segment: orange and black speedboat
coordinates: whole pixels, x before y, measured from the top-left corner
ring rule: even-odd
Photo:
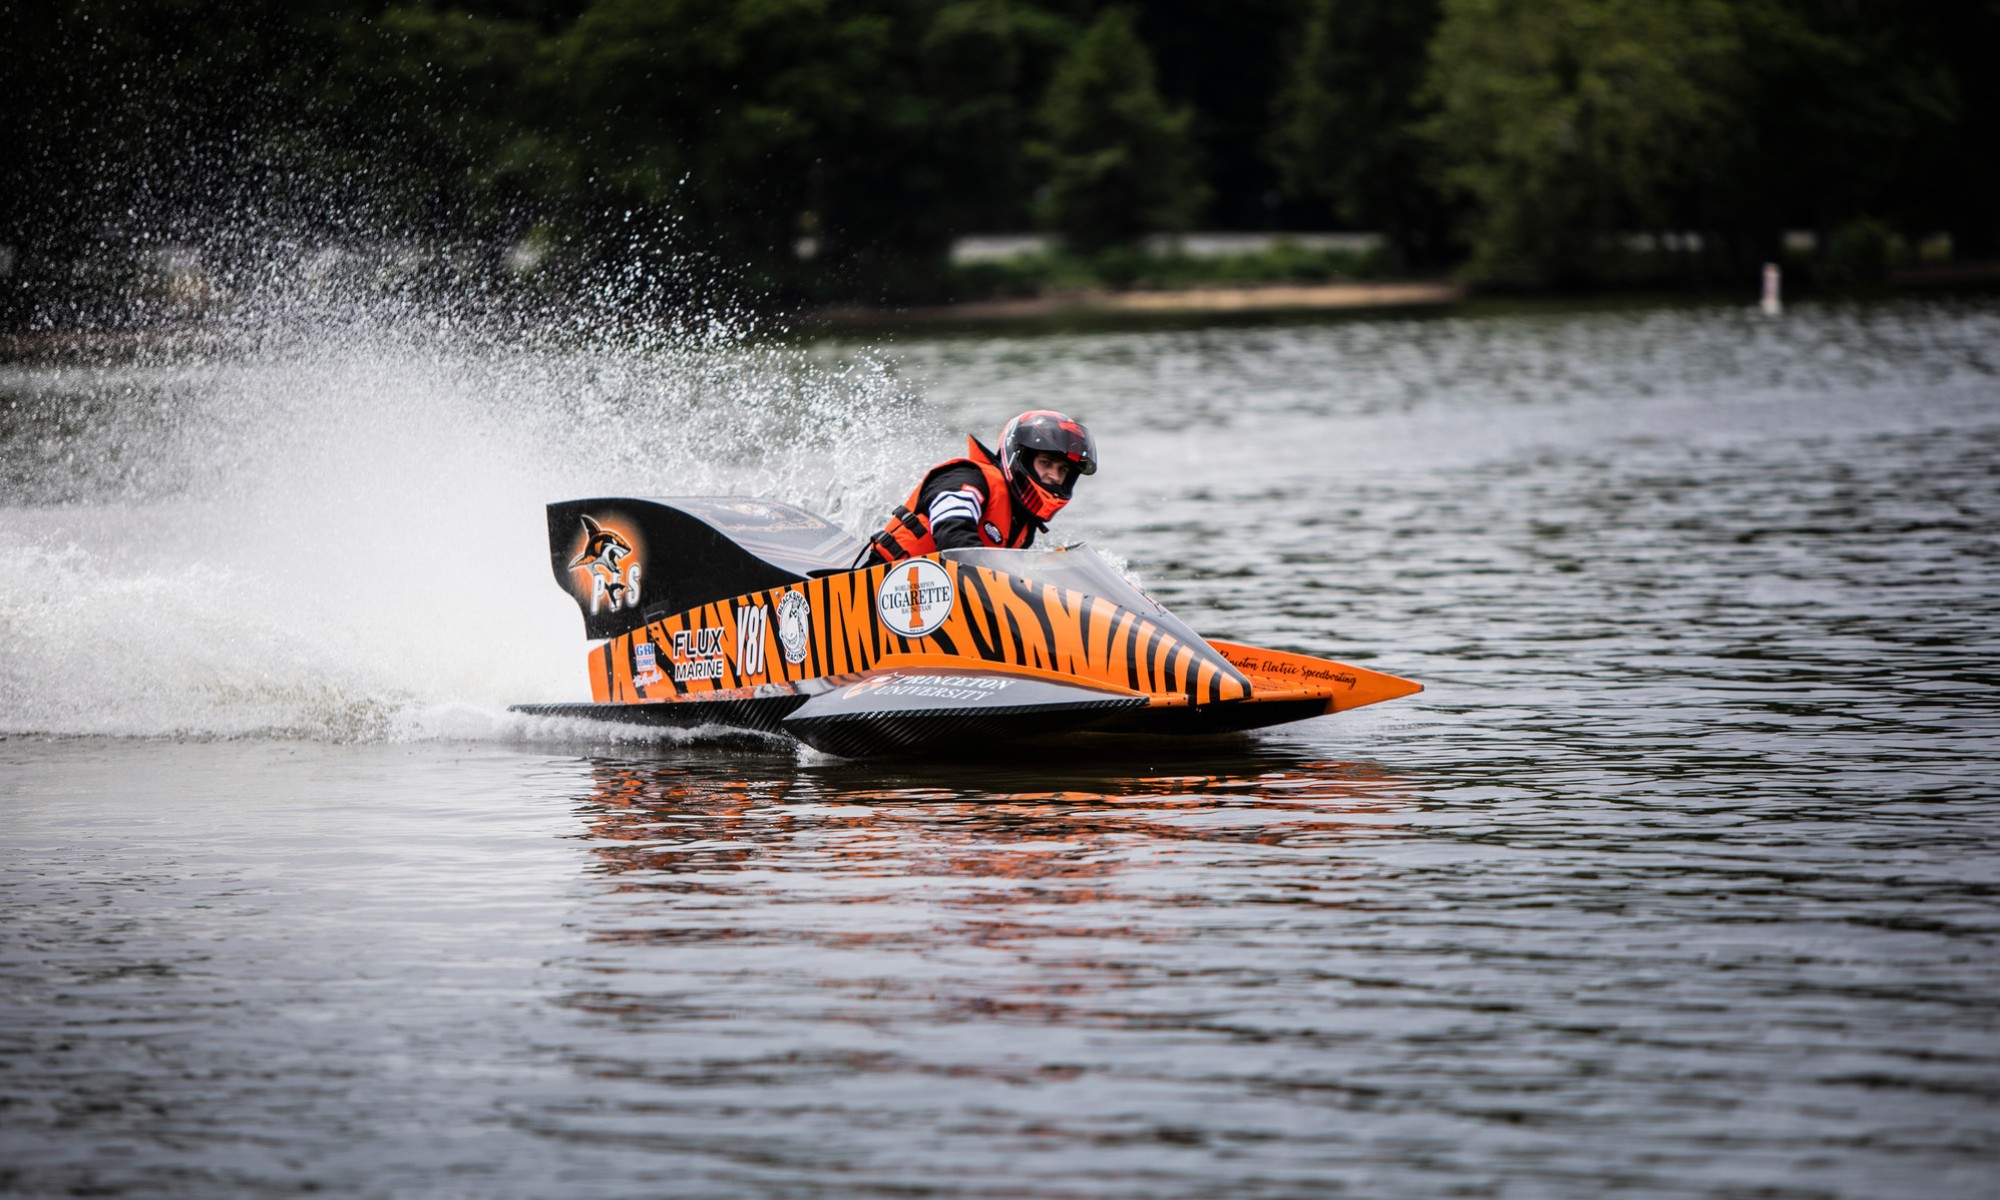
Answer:
[[[593,701],[516,706],[530,714],[681,726],[720,725],[789,735],[823,752],[853,757],[1079,730],[1185,735],[1241,731],[1341,711],[1419,692],[1414,681],[1306,655],[1202,638],[1082,545],[1046,550],[959,550],[857,569],[865,546],[832,523],[799,507],[757,499],[704,497],[651,500],[612,498],[562,502],[547,508],[552,569],[582,610],[588,637],[601,640],[587,656]]]

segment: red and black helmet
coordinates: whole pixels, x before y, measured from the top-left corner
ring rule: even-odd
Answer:
[[[1096,473],[1097,453],[1093,436],[1082,424],[1061,413],[1045,410],[1024,412],[1008,423],[1001,436],[1001,464],[1018,499],[1038,520],[1047,521],[1069,502],[1078,476]],[[1066,458],[1076,468],[1059,487],[1049,488],[1037,479],[1030,460],[1036,452],[1052,453]]]

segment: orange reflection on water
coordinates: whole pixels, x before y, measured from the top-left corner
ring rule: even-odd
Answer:
[[[1223,843],[1293,849],[1336,845],[1393,824],[1409,799],[1401,781],[1376,764],[1254,758],[1236,770],[1155,770],[1134,763],[1063,769],[977,764],[823,764],[692,757],[660,762],[600,762],[593,766],[591,790],[579,800],[602,872],[620,877],[618,890],[684,890],[692,873],[707,876],[704,887],[726,886],[717,873],[755,869],[855,876],[896,876],[1060,882],[1074,900],[1103,899],[1108,880],[1150,859]],[[971,902],[977,894],[958,892],[949,903]]]
[[[1084,765],[802,763],[792,756],[681,753],[655,761],[596,761],[578,807],[607,902],[590,921],[588,971],[602,985],[577,991],[567,1002],[598,1017],[671,1027],[728,1026],[780,985],[825,996],[819,1022],[1144,1025],[1154,1019],[1115,1000],[1187,954],[1190,942],[1297,917],[1296,904],[1343,907],[1363,874],[1346,851],[1358,840],[1396,832],[1412,802],[1406,784],[1377,765],[1244,753],[1227,762],[1100,759]]]

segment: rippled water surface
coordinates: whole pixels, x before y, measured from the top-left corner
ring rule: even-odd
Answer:
[[[1800,307],[1778,321],[1727,308],[1521,313],[1039,336],[537,348],[369,331],[125,361],[0,366],[0,1191],[28,1196],[1014,1196],[1989,1197],[2000,1174],[2000,350],[2000,304],[1960,301]],[[860,528],[965,433],[1046,404],[1091,422],[1106,462],[1056,528],[1091,540],[1201,631],[1353,661],[1425,681],[1423,695],[1245,738],[1171,744],[1094,739],[976,748],[951,761],[840,762],[755,738],[629,740],[506,716],[505,703],[582,693],[577,615],[548,579],[539,505],[582,493],[744,491],[802,500]]]

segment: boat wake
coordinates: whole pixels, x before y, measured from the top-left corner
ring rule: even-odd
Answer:
[[[563,342],[467,333],[445,321],[395,328],[365,319],[273,333],[245,318],[237,333],[199,351],[0,366],[0,652],[0,734],[218,738],[263,737],[336,741],[529,737],[542,728],[504,710],[520,697],[581,698],[575,611],[547,580],[543,505],[564,495],[729,492],[804,500],[854,525],[944,441],[885,363],[750,338],[741,326],[716,322],[695,333],[632,332]]]

